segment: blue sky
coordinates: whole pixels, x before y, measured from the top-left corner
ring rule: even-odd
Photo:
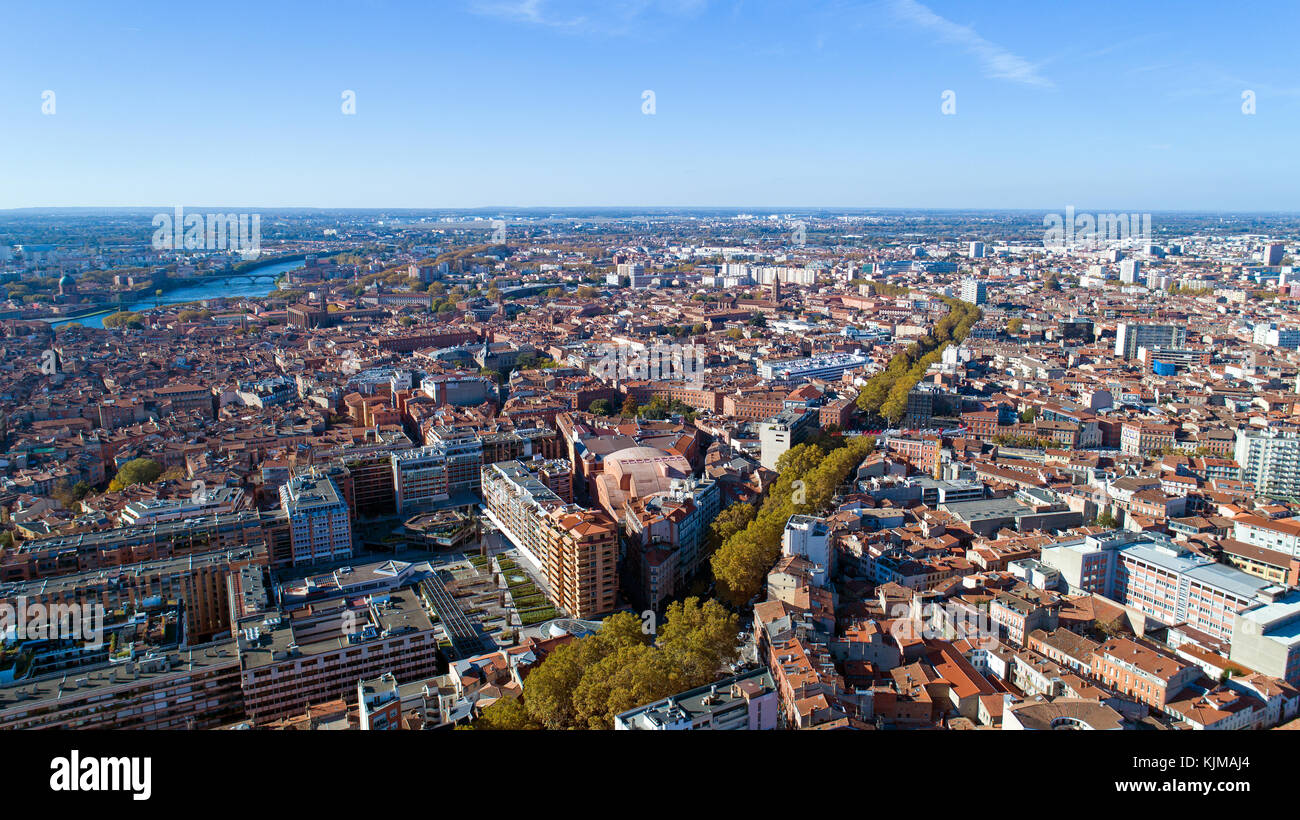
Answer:
[[[0,208],[48,206],[446,207],[580,205],[1063,208],[1067,205],[1123,210],[1300,210],[1300,72],[1293,55],[1300,5],[1290,0],[1230,4],[1189,0],[1176,3],[913,0],[715,0],[477,0],[170,3],[135,2],[129,12],[90,2],[9,4],[0,59]],[[343,90],[356,92],[356,115],[341,114]],[[956,114],[941,113],[943,91],[956,92]],[[55,114],[41,114],[44,90],[55,91]],[[1255,92],[1256,114],[1241,113],[1246,89]],[[655,92],[655,114],[642,114],[644,90]]]

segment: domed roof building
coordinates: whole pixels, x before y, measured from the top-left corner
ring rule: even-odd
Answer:
[[[690,464],[686,457],[654,447],[636,446],[617,451],[603,458],[603,471],[596,479],[597,501],[604,510],[617,520],[622,520],[625,507],[633,499],[643,499],[669,491],[674,480],[688,478],[693,474]]]

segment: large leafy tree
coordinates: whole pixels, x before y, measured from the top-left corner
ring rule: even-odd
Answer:
[[[692,598],[669,606],[657,643],[642,627],[642,619],[630,613],[618,613],[606,619],[597,634],[577,639],[554,650],[526,679],[522,716],[511,706],[490,706],[475,725],[487,719],[486,728],[611,728],[616,714],[719,679],[736,657],[737,617],[716,602]]]
[[[127,462],[120,468],[117,474],[110,483],[109,490],[115,492],[136,484],[145,484],[150,483],[157,479],[163,472],[161,465],[151,459],[143,458],[138,458]]]

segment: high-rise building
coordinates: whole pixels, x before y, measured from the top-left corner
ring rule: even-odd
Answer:
[[[1261,255],[1262,263],[1267,266],[1276,266],[1280,265],[1285,254],[1285,249],[1283,244],[1279,243],[1269,243],[1265,247]]]
[[[981,258],[985,257],[985,246],[983,242],[975,241],[969,242],[969,258]]]
[[[1271,498],[1300,498],[1300,435],[1288,432],[1238,429],[1234,453],[1234,459],[1242,469],[1242,480],[1253,484],[1257,494]]]
[[[1136,259],[1125,259],[1120,262],[1120,279],[1122,283],[1129,284],[1134,284],[1137,282],[1141,272],[1141,262]]]
[[[987,303],[987,287],[984,281],[973,278],[968,278],[962,282],[961,289],[961,300],[975,305],[982,305]]]
[[[546,579],[546,591],[552,603],[573,617],[584,618],[598,617],[613,612],[617,605],[618,577],[618,526],[606,513],[566,503],[522,461],[484,465],[481,479],[484,503],[488,517]]]
[[[635,263],[622,263],[617,266],[617,277],[627,277],[629,287],[633,289],[639,289],[651,287],[652,278],[646,271],[644,265]]]
[[[344,560],[351,557],[353,544],[349,509],[337,487],[331,479],[318,470],[296,475],[280,488],[281,505],[289,520],[292,565],[329,561]]]
[[[1128,359],[1135,358],[1139,347],[1156,348],[1185,348],[1187,333],[1185,325],[1165,325],[1118,323],[1116,331],[1115,355]]]
[[[777,462],[781,455],[800,443],[806,431],[817,418],[816,412],[811,410],[788,410],[759,424],[760,454],[760,464],[769,469],[776,469]]]

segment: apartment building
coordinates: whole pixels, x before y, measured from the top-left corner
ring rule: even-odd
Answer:
[[[879,446],[886,452],[898,454],[927,476],[932,475],[941,463],[942,455],[942,439],[938,436],[923,436],[915,438],[893,435],[886,435],[881,437]]]
[[[1283,553],[1293,557],[1300,557],[1300,522],[1295,519],[1268,519],[1253,515],[1243,514],[1233,520],[1233,538],[1242,543]]]
[[[1124,421],[1121,426],[1121,452],[1126,455],[1143,456],[1172,447],[1174,443],[1177,426],[1136,421]]]
[[[23,680],[0,685],[0,729],[212,729],[241,719],[244,713],[239,660],[233,641],[228,637],[220,642],[164,652],[75,674],[56,673],[34,680]]]
[[[1092,676],[1108,687],[1160,711],[1164,711],[1167,703],[1202,674],[1201,669],[1197,666],[1157,651],[1152,647],[1123,638],[1111,638],[1094,652],[1091,665]]]
[[[629,593],[639,595],[640,603],[657,609],[660,601],[681,589],[698,573],[704,560],[708,526],[721,508],[721,487],[714,479],[680,475],[667,476],[658,459],[617,458],[617,453],[607,460],[607,471],[598,480],[599,500],[611,507],[606,510],[623,528],[625,539],[624,560]],[[631,448],[620,452],[631,454],[650,448]],[[617,491],[610,487],[614,479],[620,482]]]
[[[831,545],[830,532],[826,520],[808,515],[792,515],[787,521],[782,534],[781,547],[781,554],[785,556],[797,556],[807,559],[813,566],[811,581],[815,586],[826,586],[835,570],[834,564],[835,552]]]
[[[395,510],[395,497],[391,454],[412,449],[414,444],[407,435],[399,430],[366,429],[359,437],[350,435],[336,443],[314,447],[312,456],[314,464],[335,461],[344,465],[352,476],[355,511],[363,515],[390,514]]]
[[[989,617],[998,626],[999,634],[1013,646],[1022,647],[1026,645],[1026,636],[1035,631],[1053,631],[1057,628],[1060,605],[1050,594],[1042,594],[1032,590],[1024,590],[1022,595],[1000,591],[995,593],[989,604]]]
[[[329,476],[317,469],[293,477],[280,488],[281,506],[288,519],[290,534],[290,565],[295,566],[312,563],[345,560],[352,556],[353,546],[350,510],[338,488]]]
[[[102,605],[106,611],[123,610],[130,612],[143,610],[149,601],[175,601],[183,605],[184,631],[180,637],[185,644],[198,645],[230,634],[229,578],[247,568],[265,568],[268,563],[267,549],[260,546],[193,554],[136,563],[113,571],[95,570],[49,578],[0,583],[0,603],[51,606],[77,604],[85,606]]]
[[[155,522],[100,531],[26,541],[0,556],[0,582],[53,577],[65,574],[124,566],[147,560],[156,560],[202,552],[257,547],[269,548],[268,536],[263,526],[263,516],[253,510],[190,519]]]
[[[1241,480],[1252,483],[1257,493],[1265,497],[1283,499],[1300,498],[1300,435],[1291,432],[1238,429],[1236,436],[1234,459],[1241,468]]]
[[[618,580],[618,527],[604,512],[571,505],[549,509],[545,515],[546,555],[546,587],[552,602],[559,608],[577,618],[599,618],[614,611],[617,606]]]
[[[1247,573],[1281,586],[1293,586],[1300,585],[1300,559],[1287,553],[1246,543],[1230,538],[1224,538],[1219,543],[1221,560]]]
[[[978,306],[986,304],[988,300],[987,293],[987,285],[985,281],[973,278],[969,278],[962,281],[960,293],[960,300]]]
[[[523,462],[515,461],[488,465],[482,468],[481,480],[484,504],[488,517],[546,578],[546,590],[553,604],[575,617],[586,618],[607,614],[615,609],[618,585],[618,526],[606,513],[567,503]]]
[[[400,728],[402,709],[402,701],[396,677],[391,673],[385,673],[374,679],[358,681],[357,689],[358,718],[361,730],[394,730]]]
[[[153,391],[154,399],[168,412],[172,414],[198,411],[208,418],[215,418],[216,402],[212,390],[201,385],[176,384],[158,388]]]

